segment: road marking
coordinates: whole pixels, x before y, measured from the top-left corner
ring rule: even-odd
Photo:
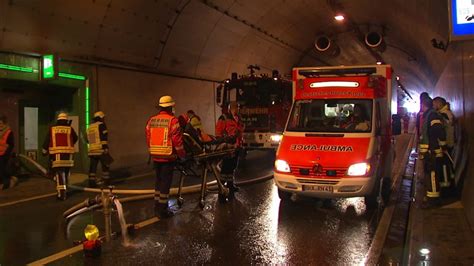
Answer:
[[[0,207],[4,207],[13,205],[21,203],[35,200],[40,199],[57,195],[57,193],[55,192],[53,193],[51,193],[37,196],[28,198],[15,201],[4,203],[0,204]]]
[[[33,265],[31,266],[40,265],[44,265],[60,259],[67,256],[71,255],[82,250],[83,248],[82,244],[80,245],[78,245],[66,250],[64,250],[60,252],[44,258],[33,262],[26,265]]]
[[[392,191],[389,203],[385,208],[376,230],[375,234],[368,251],[364,263],[366,265],[375,265],[377,264],[383,250],[383,246],[385,242],[393,215],[396,205],[396,201],[398,200],[399,192],[401,191],[400,187],[403,180],[403,174],[401,169],[395,173],[396,179],[392,185]],[[400,165],[402,166],[407,164],[409,160],[409,156],[414,144],[415,140],[414,134],[409,139],[408,145],[403,158]],[[400,167],[404,170],[406,168]]]

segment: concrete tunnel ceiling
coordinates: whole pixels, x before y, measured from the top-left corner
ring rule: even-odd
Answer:
[[[422,90],[431,90],[444,67],[446,53],[431,46],[431,39],[435,38],[446,42],[448,34],[448,21],[447,0],[394,0],[390,1],[358,0],[156,0],[85,0],[81,1],[35,0],[0,0],[0,50],[31,53],[45,53],[56,52],[66,59],[138,68],[144,70],[217,80],[228,78],[231,72],[246,73],[248,64],[258,64],[266,72],[276,69],[288,75],[292,66],[375,64],[375,59],[359,39],[356,32],[382,31],[388,48],[380,54],[385,62],[393,65],[397,75],[401,77],[404,86],[415,96]],[[314,50],[314,40],[320,34],[326,34],[340,46],[342,52],[336,57],[331,57]],[[334,16],[337,11],[342,11],[348,19],[342,23],[335,21]]]

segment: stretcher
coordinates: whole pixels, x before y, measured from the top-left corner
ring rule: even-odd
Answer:
[[[226,202],[229,200],[229,189],[223,184],[219,170],[217,166],[222,159],[233,156],[235,153],[235,146],[225,143],[225,139],[214,140],[210,142],[202,143],[196,140],[188,134],[183,133],[184,147],[187,153],[191,158],[191,162],[179,163],[175,168],[181,173],[180,177],[178,191],[178,205],[181,207],[184,201],[181,195],[184,179],[189,176],[198,176],[194,170],[196,168],[200,170],[201,180],[201,184],[199,206],[204,209],[205,205],[205,199],[207,194],[215,191],[208,189],[207,183],[211,172],[215,177],[217,185],[217,190],[219,201]]]

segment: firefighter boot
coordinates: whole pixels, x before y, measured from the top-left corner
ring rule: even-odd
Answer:
[[[90,188],[94,188],[98,186],[97,185],[96,175],[92,173],[90,173],[89,176],[89,181],[88,179],[89,186]]]

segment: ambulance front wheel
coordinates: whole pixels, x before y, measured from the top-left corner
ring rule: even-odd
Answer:
[[[280,189],[278,189],[278,194],[279,198],[283,201],[290,201],[291,199],[292,193],[284,191]]]

